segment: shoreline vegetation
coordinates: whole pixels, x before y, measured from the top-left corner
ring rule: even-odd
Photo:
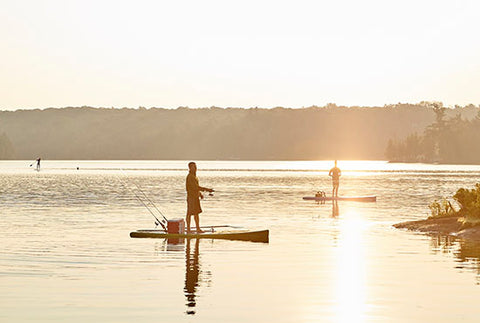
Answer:
[[[480,241],[480,183],[477,183],[473,189],[460,188],[450,199],[444,198],[439,201],[435,201],[430,204],[431,216],[423,220],[410,221],[394,224],[395,228],[426,233],[430,235],[445,235],[454,236],[462,239]]]
[[[432,103],[431,105],[435,118],[434,122],[429,125],[421,132],[413,132],[403,139],[389,139],[385,152],[386,158],[392,162],[407,162],[438,163],[446,164],[479,163],[480,159],[480,150],[472,149],[471,143],[480,140],[480,111],[478,111],[476,116],[470,119],[466,119],[458,112],[453,116],[448,119],[446,114],[449,109],[445,108],[441,103]]]
[[[321,160],[388,160],[394,162],[414,162],[452,164],[480,164],[480,152],[471,148],[470,143],[480,140],[480,106],[471,105],[446,108],[440,102],[421,102],[414,104],[402,103],[373,107],[325,105],[295,109],[280,107],[270,109],[258,108],[221,108],[217,107],[197,108],[180,107],[176,109],[153,108],[108,108],[74,107],[8,111],[0,111],[0,159],[30,160],[39,157],[50,160]]]

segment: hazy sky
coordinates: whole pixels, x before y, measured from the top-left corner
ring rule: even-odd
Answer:
[[[446,105],[480,103],[480,1],[445,0],[389,0],[245,1],[152,1],[0,0],[0,110],[90,105],[97,107],[158,107],[175,108],[179,106],[200,107],[210,106],[231,107],[298,107],[325,104],[331,102],[344,105],[379,105],[401,102],[415,103],[424,100],[443,101]]]

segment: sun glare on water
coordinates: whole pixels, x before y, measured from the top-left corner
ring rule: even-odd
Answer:
[[[335,310],[336,322],[365,322],[367,315],[367,286],[366,275],[365,248],[363,236],[366,224],[361,218],[360,215],[353,212],[342,214],[342,218],[339,223],[339,231],[337,243],[336,281],[335,286]]]

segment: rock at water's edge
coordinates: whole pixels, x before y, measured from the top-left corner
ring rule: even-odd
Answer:
[[[468,227],[464,224],[464,217],[453,216],[447,217],[429,218],[424,220],[410,221],[400,223],[392,225],[396,228],[422,232],[433,234],[440,234],[453,235],[461,238],[480,241],[480,225]]]

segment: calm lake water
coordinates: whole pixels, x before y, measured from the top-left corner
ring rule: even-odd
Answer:
[[[204,240],[175,245],[159,239],[131,239],[128,234],[133,230],[154,228],[153,217],[134,195],[140,188],[168,218],[182,218],[186,210],[184,183],[187,172],[187,161],[42,161],[42,171],[34,171],[30,161],[2,161],[0,165],[0,322],[220,322],[479,322],[480,277],[479,270],[480,245],[444,237],[432,237],[393,228],[393,223],[424,218],[429,215],[428,205],[436,198],[453,195],[459,187],[471,187],[480,180],[480,166],[405,164],[374,162],[338,161],[342,172],[340,195],[377,195],[377,203],[339,202],[337,208],[330,203],[323,205],[301,199],[322,189],[330,193],[331,183],[327,174],[333,162],[247,162],[197,161],[200,185],[216,188],[216,193],[203,201],[202,225],[237,225],[252,229],[270,229],[269,244],[232,241]]]

